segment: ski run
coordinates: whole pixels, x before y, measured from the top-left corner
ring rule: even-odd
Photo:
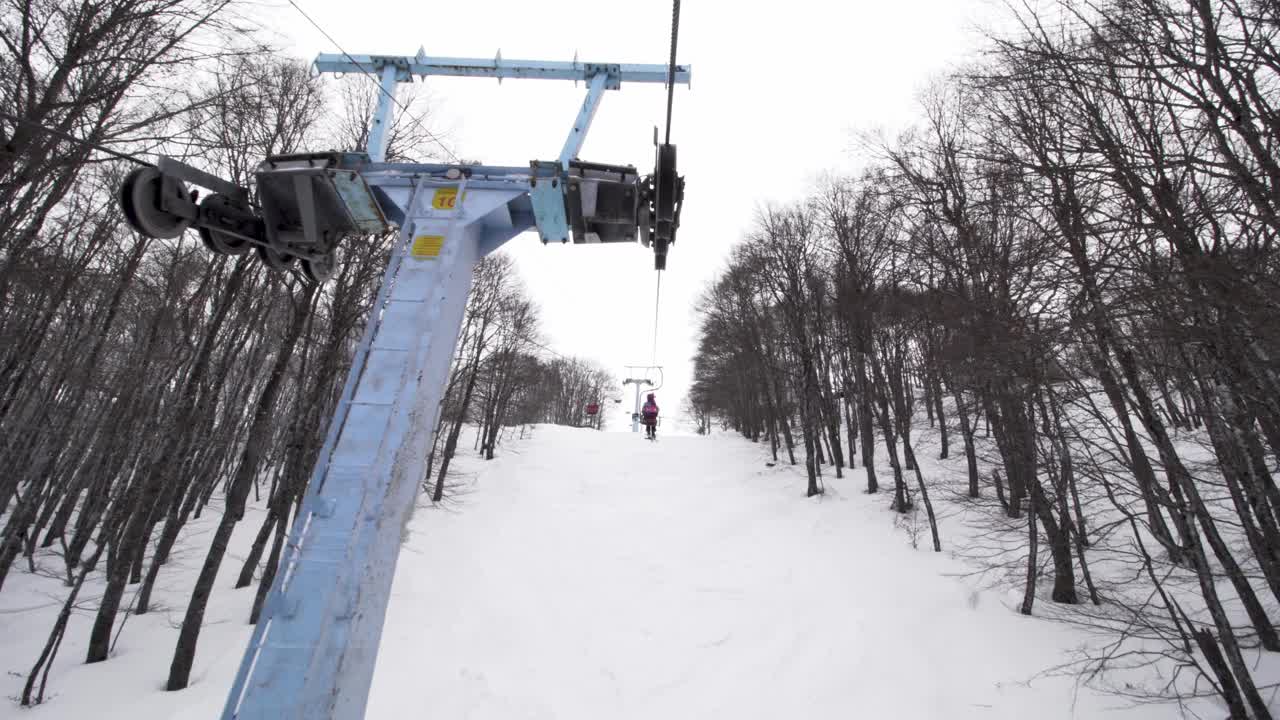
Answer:
[[[988,589],[970,563],[928,550],[927,529],[916,550],[887,505],[891,494],[866,495],[859,470],[826,480],[826,494],[805,500],[803,469],[770,463],[764,448],[732,435],[662,436],[653,444],[632,433],[539,426],[507,440],[507,450],[490,463],[462,454],[452,500],[435,508],[423,503],[406,530],[367,714],[369,719],[466,718],[473,720],[635,718],[1164,718],[1175,712],[1168,705],[1134,706],[1122,698],[1079,687],[1070,673],[1048,673],[1092,640],[1087,633],[1059,622],[1017,614],[1019,591]],[[217,716],[248,636],[247,616],[253,591],[229,589],[238,563],[225,562],[201,640],[192,688],[171,694],[161,690],[189,576],[198,570],[200,541],[216,517],[194,525],[158,593],[158,612],[130,619],[110,662],[83,665],[83,644],[92,613],[75,616],[51,675],[52,699],[30,711],[5,702],[0,717],[39,720],[202,720]],[[0,605],[0,633],[5,639],[5,695],[19,694],[26,665],[37,655],[61,600],[57,578],[23,573]],[[962,523],[944,520],[944,543],[957,543]],[[252,538],[240,530],[231,554],[238,558]],[[937,464],[928,473],[963,472],[959,467]]]

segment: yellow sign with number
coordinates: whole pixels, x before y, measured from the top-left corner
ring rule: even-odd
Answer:
[[[415,237],[413,243],[411,250],[411,255],[416,258],[435,258],[439,256],[444,244],[444,237],[437,235],[421,235]]]
[[[439,210],[455,210],[458,200],[458,188],[453,187],[435,189],[432,202],[432,208]],[[465,192],[463,196],[465,199]]]

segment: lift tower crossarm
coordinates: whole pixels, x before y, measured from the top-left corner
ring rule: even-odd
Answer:
[[[320,73],[381,73],[384,67],[393,66],[397,68],[398,81],[409,81],[412,77],[442,76],[572,80],[585,82],[604,68],[610,75],[607,89],[617,89],[622,82],[667,83],[670,67],[663,64],[632,64],[519,60],[496,57],[492,59],[408,56],[322,54],[313,63]],[[675,75],[676,84],[690,85],[691,71],[687,65],[677,65]]]
[[[564,198],[570,189],[571,164],[577,159],[605,91],[620,89],[622,82],[690,85],[691,69],[688,65],[645,64],[541,61],[503,59],[500,52],[492,59],[428,57],[421,51],[415,56],[322,54],[313,62],[317,71],[323,73],[362,73],[376,76],[381,90],[366,149],[374,164],[384,164],[396,105],[395,93],[398,83],[412,82],[414,77],[441,76],[547,79],[586,81],[587,93],[573,125],[554,164],[555,170],[550,186],[534,187],[531,197],[538,232],[544,242],[566,241],[572,232],[575,242],[614,242],[621,237],[611,225],[602,229],[568,215]],[[602,201],[596,189],[597,178],[586,178],[590,187],[588,210],[594,212],[598,201],[606,214],[611,203],[632,201],[632,196],[607,198]],[[554,165],[534,161],[540,168],[535,174],[548,174]],[[647,226],[640,232],[647,248],[650,233]],[[611,168],[625,172],[634,168]],[[661,244],[662,254],[665,258],[665,244]]]

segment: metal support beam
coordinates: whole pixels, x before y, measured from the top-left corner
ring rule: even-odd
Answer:
[[[222,715],[225,720],[356,720],[363,717],[403,531],[425,473],[425,461],[461,325],[474,265],[484,252],[528,227],[512,220],[511,205],[525,198],[525,183],[467,191],[466,182],[424,178],[410,187],[393,187],[387,192],[404,210],[405,221],[310,482],[308,494],[295,521],[280,569]]]
[[[413,56],[320,54],[314,63],[318,72],[349,73],[364,73],[381,72],[385,66],[396,66],[401,80],[408,80],[410,76],[436,76],[547,79],[586,81],[602,69],[611,76],[606,89],[617,89],[623,82],[667,83],[669,68],[666,64],[633,64],[539,61],[496,58],[489,59]],[[678,65],[675,76],[676,84],[689,85],[692,70],[686,65]]]
[[[395,102],[394,100],[398,83],[398,68],[393,64],[386,64],[381,69],[381,77],[379,98],[377,107],[368,138],[368,153],[372,161],[379,163],[385,161],[386,147],[394,117]]]
[[[202,171],[187,164],[164,155],[158,155],[156,161],[156,167],[163,173],[203,187],[226,196],[241,204],[246,204],[248,200],[248,194],[245,188]]]
[[[581,148],[599,105],[608,75],[602,72],[593,76],[590,81],[586,98],[565,143],[559,158],[560,166],[568,171],[570,161],[576,158]]]

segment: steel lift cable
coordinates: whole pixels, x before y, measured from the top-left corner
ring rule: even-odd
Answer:
[[[673,8],[669,63],[669,72],[667,86],[667,98],[665,136],[665,143],[670,144],[671,134],[673,100],[675,81],[676,61],[680,8],[680,0],[673,0]],[[659,316],[662,270],[658,269],[657,274],[653,331],[653,339],[651,361],[656,364],[656,355],[659,332]]]
[[[668,92],[667,102],[666,123],[665,142],[669,145],[671,137],[672,112],[676,65],[676,57],[680,8],[680,0],[673,0],[673,10],[669,64],[670,68],[667,86]]]
[[[0,110],[0,117],[7,121],[34,129],[52,136],[57,137],[105,154],[114,158],[131,162],[144,167],[156,167],[155,163],[150,162],[130,153],[114,150],[103,145],[76,136],[65,131],[55,129],[31,120],[25,119]],[[248,83],[235,89],[241,89],[253,86],[257,83]]]
[[[68,133],[45,126],[35,122],[11,115],[0,111],[0,117],[11,122],[33,128],[48,134],[105,154],[114,158],[134,163],[144,168],[156,168],[156,165],[135,155],[111,149],[100,144],[85,140]],[[301,282],[310,282],[311,280],[303,273],[296,268],[291,268],[289,273],[292,277]]]
[[[523,342],[528,345],[532,346],[566,361],[572,359],[542,343],[529,339],[524,339]],[[495,322],[495,324],[502,328],[509,329],[509,327],[499,322]]]
[[[361,75],[369,80],[384,95],[404,113],[414,120],[413,128],[421,129],[429,139],[441,148],[455,164],[462,164],[461,159],[437,137],[423,126],[421,116],[416,116],[402,103],[393,94],[388,92],[374,77],[375,73],[371,72],[358,62],[321,26],[293,0],[287,0],[291,5],[336,48],[349,61],[362,69]]]
[[[543,344],[530,340],[525,340],[526,343],[542,350],[566,361],[570,360],[570,358],[558,352]]]
[[[0,117],[11,122],[24,125],[102,153],[114,158],[134,163],[145,168],[157,168],[155,164],[131,154],[110,149],[100,144],[85,140],[65,132],[48,127],[35,122],[11,115],[0,111]],[[312,282],[309,278],[297,268],[292,268],[288,271],[291,277],[301,282]]]
[[[0,111],[0,116],[8,121],[26,126],[100,152],[115,158],[132,162],[144,167],[155,167],[154,164],[131,154],[113,150],[99,144],[83,139],[62,131],[47,127],[38,123],[5,113]]]
[[[655,294],[655,303],[653,328],[654,328],[651,360],[656,366],[656,355],[658,340],[659,314],[660,298],[662,271],[657,271],[657,280]]]

